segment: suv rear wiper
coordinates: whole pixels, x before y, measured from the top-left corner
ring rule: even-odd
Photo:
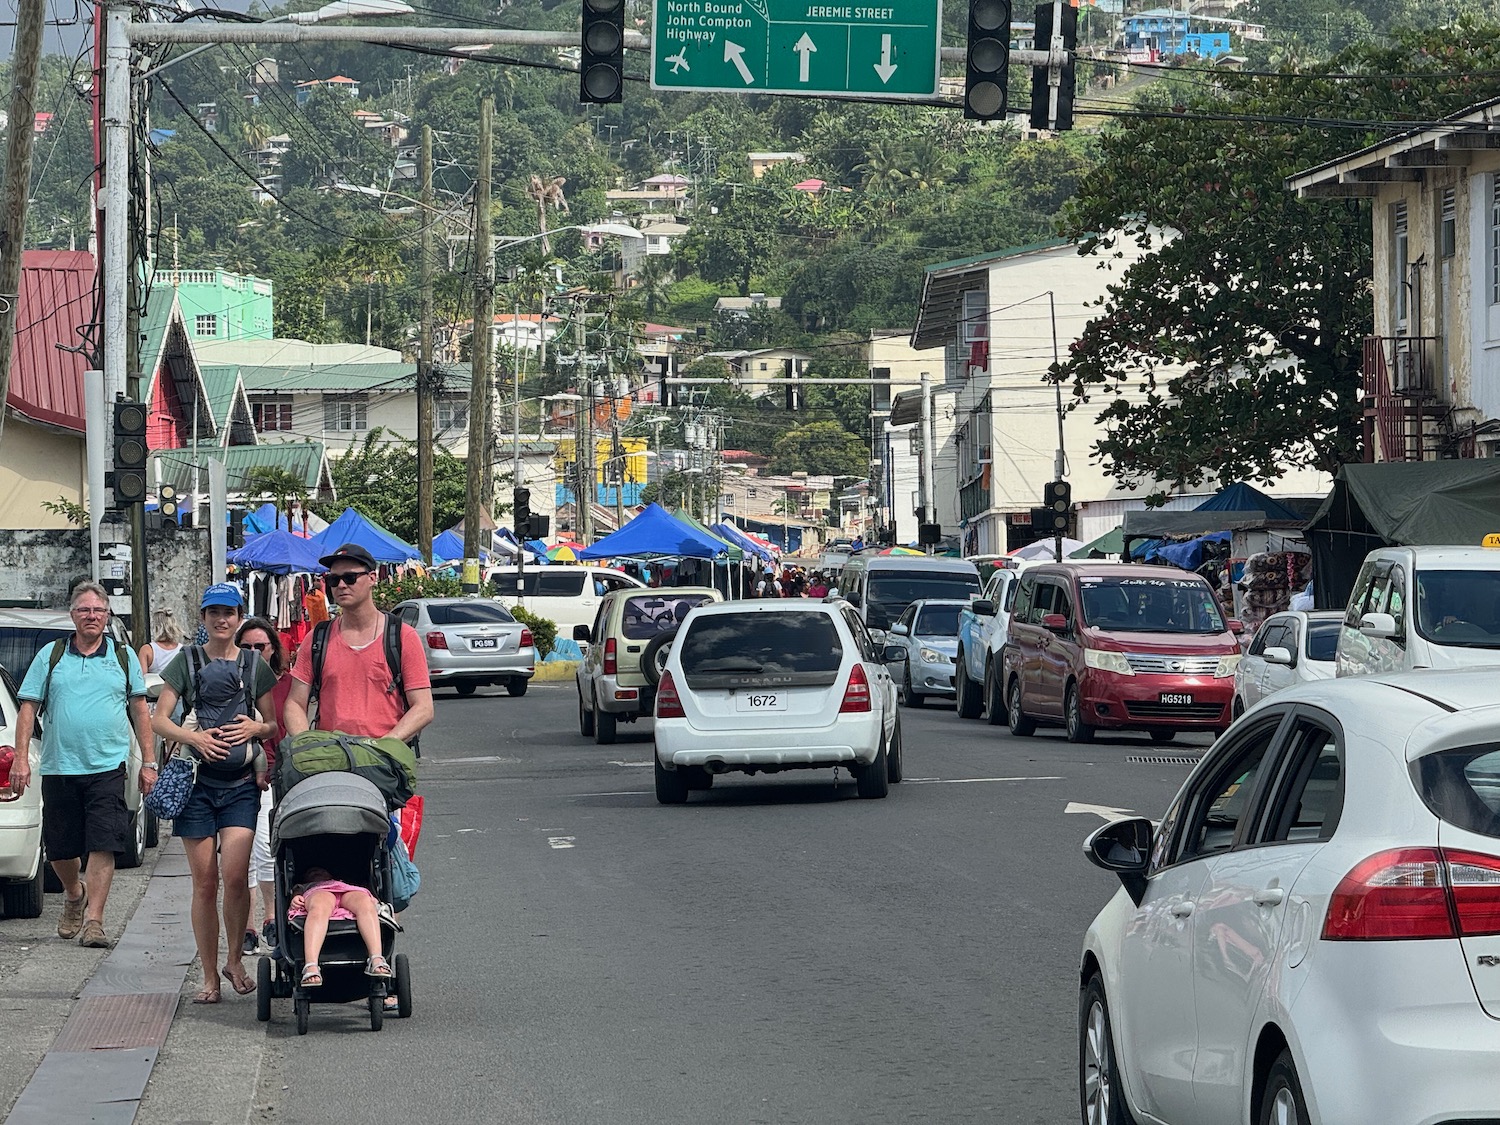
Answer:
[[[712,672],[758,674],[765,671],[765,665],[758,663],[734,663],[726,661],[707,661],[697,667],[699,672]]]

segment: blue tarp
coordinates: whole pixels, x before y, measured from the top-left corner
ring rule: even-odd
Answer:
[[[257,531],[267,531],[277,527],[302,535],[306,530],[305,517],[293,520],[290,513],[280,513],[275,503],[267,502],[245,516],[245,525],[247,532],[251,530],[251,525],[253,520]]]
[[[1186,570],[1195,570],[1203,563],[1206,544],[1231,541],[1233,532],[1224,531],[1209,534],[1185,542],[1164,544],[1147,553],[1145,557],[1147,561],[1162,560]]]
[[[747,536],[735,526],[726,521],[712,525],[710,529],[715,534],[740,548],[748,554],[752,554],[767,562],[773,559],[773,553],[767,548],[762,546]]]
[[[279,528],[259,534],[247,536],[244,547],[227,553],[227,560],[239,566],[280,574],[296,572],[321,572],[326,569],[318,561],[319,556],[325,552],[314,543]]]
[[[437,535],[432,542],[433,560],[454,561],[462,561],[465,557],[463,535],[451,528]],[[479,553],[481,559],[488,558],[489,552],[481,546]]]
[[[709,559],[726,554],[725,544],[678,520],[658,504],[653,503],[619,530],[577,553],[579,559],[687,557]]]
[[[1196,511],[1263,511],[1267,519],[1273,521],[1293,521],[1299,523],[1304,523],[1306,518],[1245,482],[1238,482],[1224,488],[1214,496],[1197,506]]]
[[[392,535],[351,508],[347,508],[328,528],[308,540],[319,548],[319,555],[330,553],[343,544],[353,542],[365,548],[378,563],[397,563],[420,559],[420,551]]]

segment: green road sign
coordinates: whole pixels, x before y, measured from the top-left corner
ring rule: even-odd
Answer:
[[[808,0],[654,0],[651,85],[654,89],[757,93],[797,93],[831,97],[873,95],[911,99],[934,97],[938,91],[942,0],[875,0],[868,2],[815,3]]]

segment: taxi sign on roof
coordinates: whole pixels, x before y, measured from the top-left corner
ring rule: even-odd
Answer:
[[[1481,544],[1483,548],[1492,549],[1500,549],[1500,533],[1490,533],[1485,536]]]

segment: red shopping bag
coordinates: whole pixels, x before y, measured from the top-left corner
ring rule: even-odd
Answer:
[[[424,800],[420,795],[409,798],[399,813],[399,830],[409,856],[414,857],[415,852],[422,825]]]

